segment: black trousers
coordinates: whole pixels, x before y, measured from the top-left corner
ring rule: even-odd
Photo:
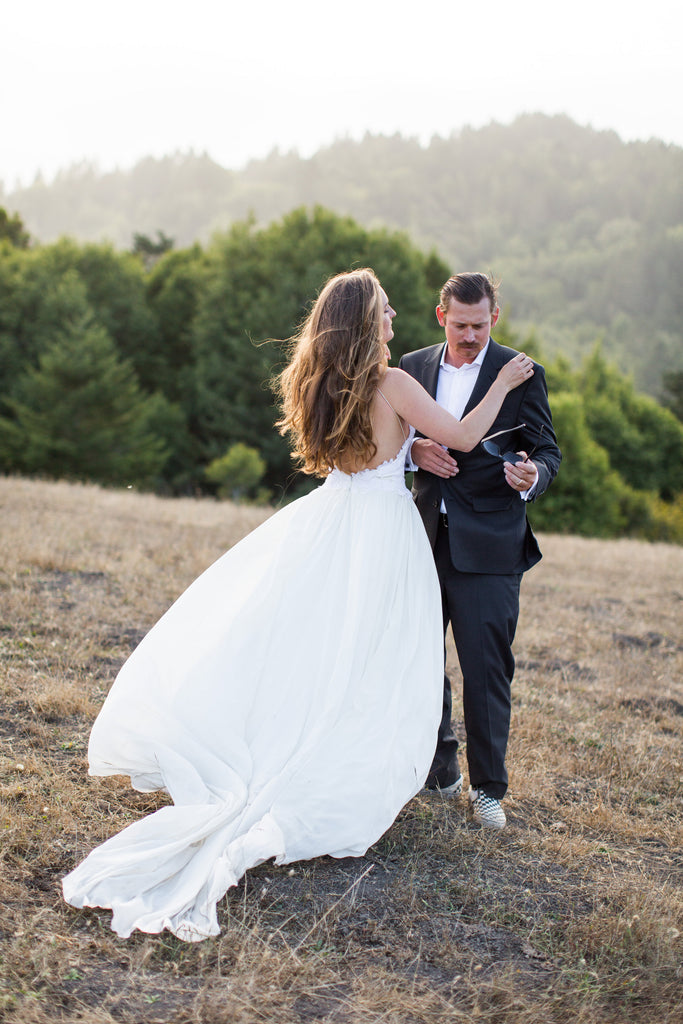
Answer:
[[[485,789],[488,795],[500,799],[506,794],[508,781],[505,760],[510,725],[511,685],[514,669],[514,659],[511,649],[519,613],[519,597],[522,574],[503,575],[463,573],[453,567],[448,542],[448,528],[440,522],[434,553],[441,588],[444,636],[450,622],[463,678],[463,705],[467,744],[466,748],[470,786]],[[455,756],[459,746],[451,725],[452,697],[449,678],[444,674],[443,712],[434,760],[427,781],[429,785],[448,786],[456,780]]]

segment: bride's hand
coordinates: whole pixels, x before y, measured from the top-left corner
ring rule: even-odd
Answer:
[[[497,380],[504,384],[509,392],[533,376],[533,361],[523,353],[520,353],[505,364],[499,372]]]

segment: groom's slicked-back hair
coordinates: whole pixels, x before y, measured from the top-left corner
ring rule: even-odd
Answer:
[[[465,272],[452,276],[442,287],[440,295],[440,307],[445,314],[452,299],[466,305],[475,305],[484,299],[488,300],[492,314],[497,307],[497,292],[498,284],[489,276],[475,272]]]

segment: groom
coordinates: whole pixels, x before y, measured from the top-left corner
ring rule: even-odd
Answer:
[[[511,649],[519,612],[519,594],[522,574],[542,557],[526,517],[526,502],[542,495],[555,476],[562,458],[553,430],[543,367],[534,363],[534,377],[508,394],[489,434],[506,431],[494,439],[501,455],[492,454],[480,444],[470,453],[449,452],[432,440],[418,437],[413,443],[414,495],[431,544],[441,585],[444,631],[451,624],[463,679],[463,702],[470,787],[469,800],[474,820],[484,827],[503,828],[507,822],[501,804],[508,782],[505,760],[509,729],[514,660]],[[461,273],[450,278],[442,288],[436,314],[447,341],[403,356],[398,365],[418,380],[437,401],[459,419],[482,399],[500,368],[517,353],[496,343],[489,335],[499,316],[495,284],[482,273]],[[452,698],[449,678],[445,676],[442,720],[427,787],[458,796],[464,784],[457,757],[458,743],[451,725]],[[516,461],[515,452],[531,458]]]

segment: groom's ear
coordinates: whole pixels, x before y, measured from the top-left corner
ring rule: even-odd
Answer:
[[[498,320],[500,314],[500,310],[499,306],[496,306],[492,314],[491,319],[491,327],[495,326],[495,325]]]
[[[445,314],[443,310],[440,305],[437,305],[436,310],[436,315],[438,322],[440,326],[445,327]]]

